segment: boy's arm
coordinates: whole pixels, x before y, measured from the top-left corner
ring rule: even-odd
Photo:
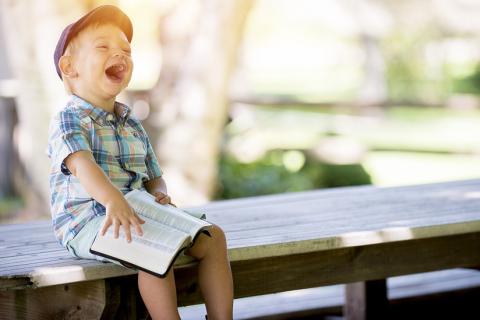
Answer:
[[[162,177],[157,177],[144,183],[144,185],[147,191],[148,192],[156,197],[156,201],[162,204],[170,204],[174,206],[175,206],[171,201],[171,199],[169,195],[168,197],[166,183]]]
[[[108,228],[112,225],[114,226],[114,237],[118,239],[120,225],[122,225],[126,235],[127,241],[131,241],[130,225],[133,225],[137,234],[142,236],[142,227],[139,225],[145,223],[134,211],[130,206],[119,189],[114,186],[101,168],[95,161],[91,152],[83,150],[70,154],[65,160],[65,164],[71,173],[79,179],[81,184],[92,197],[106,208],[106,219],[100,234],[104,235]]]

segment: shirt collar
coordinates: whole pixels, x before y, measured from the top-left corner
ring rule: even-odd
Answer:
[[[109,125],[109,122],[119,122],[123,126],[128,119],[131,111],[129,107],[119,102],[115,101],[114,108],[114,113],[108,112],[98,107],[93,106],[93,105],[81,98],[75,95],[71,95],[71,101],[75,107],[79,109],[87,115],[94,121],[103,125]]]

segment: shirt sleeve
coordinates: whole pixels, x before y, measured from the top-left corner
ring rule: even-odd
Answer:
[[[158,162],[156,155],[152,147],[149,139],[147,135],[145,135],[146,139],[147,148],[147,152],[145,160],[146,167],[147,169],[147,173],[149,177],[149,180],[151,180],[158,177],[161,177],[163,173]]]
[[[64,160],[71,154],[81,150],[91,151],[88,126],[82,123],[81,119],[76,112],[68,110],[63,110],[53,118],[49,129],[48,152],[47,152],[52,162],[52,169],[60,169],[63,174],[70,175],[71,173],[65,165]]]
[[[137,119],[136,124],[144,137],[144,141],[146,148],[145,165],[147,170],[148,180],[152,180],[163,175],[163,172],[159,164],[155,153],[151,144],[148,136],[145,130],[139,121]]]

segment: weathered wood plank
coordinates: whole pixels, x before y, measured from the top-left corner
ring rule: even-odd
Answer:
[[[229,247],[229,254],[231,262],[336,249],[442,236],[480,231],[480,202],[477,191],[480,187],[480,179],[448,183],[391,188],[357,187],[315,191],[223,201],[204,206],[211,221],[220,225],[226,230]],[[67,252],[57,244],[49,221],[34,223],[33,227],[13,225],[0,226],[0,277],[10,277],[21,272],[28,278],[32,273],[39,279],[43,279],[38,270],[51,270],[60,263],[62,267],[60,273],[67,279],[66,270],[71,267],[73,279],[79,279],[77,267],[81,267],[83,274],[89,276],[94,274],[87,269],[100,263],[87,264],[68,257]],[[114,276],[118,270],[109,268],[104,277]],[[53,285],[40,281],[33,281],[37,285]],[[30,235],[20,230],[35,230]],[[11,253],[18,249],[17,256]],[[33,248],[37,252],[32,256]]]
[[[61,284],[78,282],[110,278],[128,275],[136,274],[136,271],[115,264],[98,262],[93,260],[75,259],[69,258],[64,261],[52,261],[43,265],[39,264],[28,267],[18,271],[14,268],[10,269],[8,275],[3,275],[0,279],[0,290],[7,290],[20,289],[19,284],[28,284],[28,287],[36,288]],[[180,256],[176,265],[188,265],[192,263],[193,258],[185,256]]]
[[[111,300],[111,297],[106,296],[106,290],[104,281],[101,280],[97,281],[91,281],[70,285],[55,286],[30,290],[0,291],[0,319],[36,319],[40,320],[45,319],[100,319],[105,308],[106,302]]]
[[[30,273],[34,271],[36,267],[45,267],[50,266],[50,267],[67,265],[72,266],[81,266],[100,265],[102,264],[95,260],[79,259],[73,258],[69,255],[65,255],[57,258],[53,258],[47,259],[43,261],[37,261],[35,260],[21,264],[12,265],[7,267],[2,268],[3,274],[8,275],[10,271],[17,272],[14,274],[19,274],[25,270],[26,273]]]
[[[405,240],[411,238],[419,238],[435,236],[446,234],[470,232],[477,230],[480,224],[480,221],[474,221],[461,223],[432,226],[420,228],[420,227],[409,229],[398,227],[389,228],[381,230],[373,231],[346,232],[342,234],[344,230],[349,231],[345,227],[336,229],[330,228],[327,230],[319,230],[316,228],[303,229],[302,234],[303,238],[318,238],[315,242],[318,246],[318,240],[329,245],[323,248],[310,246],[312,241],[308,240],[304,242],[304,246],[312,250],[329,249],[331,245],[337,246],[348,245],[359,245],[387,241],[394,241]],[[234,239],[229,239],[230,248],[242,247],[246,247],[250,250],[255,244],[259,243],[266,244],[278,242],[280,244],[286,243],[285,246],[292,246],[291,236],[287,231],[286,226],[281,235],[270,237],[264,236],[255,238],[249,237],[249,242],[242,241],[238,241]],[[37,249],[36,245],[33,245],[33,249],[38,253],[35,255],[39,257],[46,252],[41,249],[47,249],[54,254],[61,254],[62,248],[54,242],[47,245],[42,245]],[[17,262],[21,262],[21,255],[24,254],[27,258],[31,256],[31,246],[24,245],[29,251],[18,251],[14,257],[18,258]],[[0,265],[8,262],[7,256],[3,256]],[[326,237],[336,231],[337,233],[336,237]],[[270,248],[274,251],[278,248]],[[12,250],[7,252],[11,254]],[[321,239],[322,235],[325,239]],[[302,243],[298,242],[299,246]],[[296,234],[292,236],[295,238]]]
[[[377,194],[380,198],[386,195],[391,194],[398,195],[406,191],[418,194],[425,194],[454,189],[461,191],[464,190],[473,190],[478,187],[479,179],[471,179],[469,180],[463,180],[447,182],[427,184],[411,185],[385,188],[370,186],[361,186],[334,188],[318,190],[268,195],[242,198],[225,201],[216,201],[205,205],[189,208],[193,210],[209,210],[206,212],[219,213],[240,208],[250,209],[252,207],[271,204],[286,203],[296,203],[300,204],[311,199],[325,200],[335,198],[343,200],[350,198],[353,192],[360,198],[365,196],[369,196],[373,193]]]
[[[403,201],[398,201],[398,196],[388,200],[384,201],[389,208],[384,208],[378,203],[371,203],[368,199],[362,202],[361,208],[358,204],[351,205],[351,199],[339,199],[339,204],[329,205],[330,201],[317,202],[308,210],[309,220],[303,220],[302,209],[310,205],[304,204],[300,207],[296,206],[286,206],[282,203],[265,208],[258,207],[254,210],[245,210],[245,208],[238,208],[219,215],[211,212],[214,222],[222,222],[223,228],[233,234],[237,231],[249,231],[248,226],[261,226],[264,231],[277,228],[271,226],[277,223],[283,228],[289,225],[295,226],[295,219],[304,223],[308,221],[310,225],[316,221],[321,225],[329,221],[346,221],[354,230],[370,225],[370,219],[378,224],[378,220],[393,223],[389,214],[395,214],[396,222],[406,222],[399,219],[408,218],[408,222],[412,218],[416,218],[418,226],[419,216],[428,219],[434,218],[434,223],[445,224],[452,220],[442,220],[442,211],[448,219],[458,219],[452,221],[458,221],[464,219],[478,219],[477,212],[478,200],[470,202],[462,201],[461,207],[457,201],[452,201],[451,208],[434,198],[439,208],[433,208],[425,202],[424,196],[412,193],[416,197]],[[253,222],[245,215],[252,214],[257,217]],[[408,204],[415,200],[419,205],[413,208]],[[344,215],[341,210],[345,203],[349,204]],[[471,216],[462,217],[463,212],[470,207],[470,211],[465,212]],[[236,218],[241,220],[236,223],[231,222]],[[408,223],[401,226],[409,227]],[[245,237],[251,236],[246,232]],[[445,196],[440,194],[440,198]],[[363,218],[358,221],[358,217]],[[391,201],[395,200],[398,204]],[[327,213],[330,217],[326,218]]]
[[[309,191],[311,205],[302,199],[302,193],[248,198],[241,200],[218,201],[216,205],[211,204],[196,208],[200,210],[205,210],[217,220],[231,221],[238,218],[240,223],[251,221],[248,215],[262,218],[258,221],[270,220],[269,214],[276,218],[283,216],[290,217],[292,209],[299,218],[306,209],[308,215],[320,213],[314,209],[329,209],[321,212],[323,217],[328,213],[332,215],[332,219],[340,219],[346,215],[338,214],[343,209],[350,212],[347,216],[363,216],[363,210],[367,210],[372,217],[372,208],[381,207],[377,211],[380,215],[388,217],[388,213],[400,205],[411,209],[412,201],[416,202],[419,208],[423,210],[430,208],[429,201],[439,207],[434,210],[445,208],[445,204],[452,201],[444,201],[446,195],[452,197],[452,195],[462,196],[478,187],[478,181],[474,180],[462,188],[462,182],[440,184],[441,188],[435,184],[423,186],[424,191],[416,190],[418,186],[387,188],[364,187],[346,188],[339,188],[331,190]],[[261,201],[263,197],[275,199],[268,202],[268,207],[264,206],[265,200]],[[409,214],[413,216],[409,209],[404,212],[394,212],[394,214]],[[457,190],[451,190],[449,195],[444,192],[449,187],[457,188]],[[409,192],[403,197],[399,193],[403,188]],[[255,209],[263,213],[260,217]],[[368,198],[363,194],[367,191]],[[239,205],[232,206],[238,201]],[[382,205],[387,206],[385,211]],[[297,197],[301,200],[294,201]],[[2,229],[2,234],[7,230]],[[463,205],[469,202],[464,201]],[[44,224],[49,225],[50,221]],[[437,190],[435,194],[432,190]],[[474,200],[477,205],[478,200]],[[302,205],[296,205],[296,202]]]
[[[25,277],[33,279],[34,284],[38,286],[52,285],[60,283],[59,281],[73,282],[112,277],[122,274],[133,274],[132,270],[126,270],[122,267],[108,264],[99,264],[92,261],[91,264],[81,265],[82,260],[72,259],[65,252],[64,266],[61,266],[58,259],[47,259],[45,265],[41,267],[42,260],[29,262],[23,270],[27,271]],[[259,247],[231,249],[230,254],[232,262],[247,260],[252,260],[264,257],[270,257],[297,254],[303,252],[294,246],[296,245],[292,243],[290,248],[287,243],[279,247],[270,248],[266,247]],[[22,265],[12,265],[8,270],[10,274],[19,274],[19,268]],[[318,247],[321,242],[317,243],[312,242],[310,245],[310,252],[318,251]],[[8,285],[12,281],[0,282],[0,287]],[[188,260],[179,261],[178,265],[184,263],[188,263]],[[330,250],[339,246],[330,245]],[[308,247],[308,244],[304,244],[299,247]],[[30,266],[32,272],[27,274]]]
[[[480,262],[480,233],[473,233],[446,237],[386,243],[375,245],[336,249],[296,255],[274,257],[232,262],[232,271],[234,275],[235,291],[235,297],[242,297],[342,283],[347,283],[387,278],[392,276],[460,267],[476,265]],[[179,293],[179,302],[183,305],[195,304],[201,301],[195,276],[196,272],[195,268],[175,268],[177,289]]]

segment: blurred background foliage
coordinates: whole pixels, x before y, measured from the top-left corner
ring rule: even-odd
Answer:
[[[220,174],[220,185],[216,198],[221,199],[227,199],[260,195],[289,192],[353,185],[371,184],[370,177],[361,164],[334,165],[322,162],[312,157],[306,157],[302,151],[295,150],[272,150],[259,160],[251,163],[242,163],[230,156],[224,155],[221,159],[219,166]]]
[[[436,182],[480,177],[479,155],[480,143],[480,2],[472,0],[407,1],[389,0],[336,1],[332,0],[288,0],[224,1],[218,0],[66,1],[44,0],[30,7],[27,0],[0,0],[3,32],[9,59],[0,59],[0,70],[11,70],[0,74],[0,101],[15,100],[14,112],[19,118],[11,129],[6,125],[14,120],[0,122],[0,129],[9,131],[14,148],[0,154],[5,159],[10,158],[10,187],[0,192],[0,216],[12,221],[48,217],[48,164],[40,165],[39,150],[45,146],[46,125],[33,127],[27,118],[44,116],[27,108],[35,101],[48,106],[44,111],[49,117],[63,92],[51,66],[45,67],[45,58],[49,59],[59,33],[66,24],[98,4],[117,4],[131,16],[135,28],[133,50],[137,72],[129,89],[121,98],[131,106],[151,136],[173,199],[181,205],[197,205],[213,200],[352,185],[371,184],[382,186]],[[52,34],[41,44],[27,40],[39,35],[26,32],[36,26]],[[19,20],[19,12],[30,14],[30,22]],[[12,82],[20,89],[7,91]],[[38,151],[32,137],[39,141]]]

